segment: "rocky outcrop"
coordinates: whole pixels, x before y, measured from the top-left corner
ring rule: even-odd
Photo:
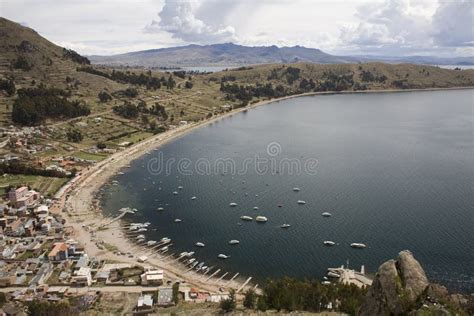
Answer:
[[[429,286],[429,282],[423,269],[419,263],[408,249],[400,252],[397,260],[390,260],[384,263],[380,266],[375,279],[367,294],[358,314],[363,316],[388,315],[403,315],[408,313],[413,310],[416,310],[416,304],[421,296]]]

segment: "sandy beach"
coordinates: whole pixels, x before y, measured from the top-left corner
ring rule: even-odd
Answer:
[[[66,212],[60,213],[66,217],[68,224],[74,228],[73,237],[84,245],[87,253],[98,258],[129,263],[138,264],[135,258],[115,254],[110,251],[99,249],[96,245],[90,229],[95,230],[95,240],[101,240],[108,244],[116,246],[121,253],[131,252],[134,256],[145,254],[144,249],[131,242],[124,234],[120,221],[115,221],[109,225],[107,229],[96,230],[103,224],[110,222],[110,218],[104,218],[96,200],[100,188],[114,175],[124,168],[133,160],[150,151],[193,131],[198,128],[233,115],[237,113],[270,103],[303,96],[337,94],[360,93],[376,93],[420,91],[420,90],[383,90],[332,92],[314,92],[261,101],[243,108],[239,108],[207,120],[178,127],[145,140],[110,156],[106,159],[88,168],[67,184],[56,194],[57,201],[51,209],[52,212],[61,212],[64,208]],[[242,284],[244,280],[237,278],[231,282],[225,281],[216,282],[217,278],[208,279],[201,274],[188,270],[185,266],[169,256],[172,252],[172,246],[167,254],[158,256],[150,254],[149,259],[144,265],[153,266],[164,270],[167,280],[176,281],[184,281],[190,285],[212,292],[219,292],[220,287],[238,289]],[[472,88],[422,89],[421,91],[462,89],[473,89]],[[225,278],[228,280],[234,275],[230,272]],[[217,276],[221,276],[226,271],[221,271]],[[246,278],[251,276],[242,276]]]

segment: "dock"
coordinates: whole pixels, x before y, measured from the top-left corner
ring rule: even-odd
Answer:
[[[345,268],[343,264],[340,268],[328,268],[328,274],[331,273],[337,277],[332,277],[337,279],[339,283],[344,284],[354,284],[360,288],[372,285],[372,279],[368,277],[365,273],[365,268],[362,264],[360,271],[354,271],[356,270]]]
[[[216,271],[209,276],[206,280],[206,282],[210,280],[210,279],[221,271],[221,269],[217,269]]]
[[[226,283],[229,284],[239,275],[239,272],[238,272]]]
[[[125,216],[127,214],[134,214],[135,212],[130,208],[123,208],[119,209],[120,214],[112,219],[108,222],[104,224],[99,226],[101,228],[107,227],[109,225],[119,220]]]
[[[235,292],[238,293],[251,281],[252,277],[250,277],[238,288],[239,289]],[[256,289],[258,285],[257,284],[254,288],[255,291]]]
[[[221,277],[214,282],[216,284],[220,282],[228,273],[229,272],[225,272]]]

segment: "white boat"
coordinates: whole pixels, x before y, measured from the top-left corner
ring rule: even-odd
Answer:
[[[288,228],[292,225],[288,224],[283,224],[279,227],[282,228]]]
[[[124,175],[124,172],[119,172],[118,175]]]
[[[294,188],[293,189],[294,192],[299,192],[300,190],[300,188],[296,187]]]
[[[257,216],[256,219],[257,222],[266,222],[268,221],[267,217],[263,216]]]
[[[219,254],[218,257],[220,259],[227,259],[231,256],[228,256],[224,254]]]
[[[162,242],[167,242],[171,241],[171,239],[167,237],[164,237],[159,240]]]
[[[333,246],[337,244],[333,241],[324,241],[323,244],[327,246]]]
[[[174,191],[173,194],[176,195],[179,193],[176,191]]]
[[[159,250],[163,252],[168,250],[169,249],[168,246],[166,246],[162,248]]]
[[[330,285],[331,283],[331,282],[326,280],[326,281],[321,282],[321,284],[326,285]]]
[[[194,258],[192,258],[188,260],[189,265],[190,264],[192,263],[197,259]]]
[[[259,207],[256,206],[252,208],[255,210],[259,210]]]
[[[323,212],[322,215],[324,217],[328,217],[332,216],[332,214],[328,212]]]
[[[332,271],[329,271],[327,274],[329,277],[338,278],[340,277],[340,274],[337,273]]]
[[[139,232],[146,232],[147,230],[147,228],[140,228],[136,231]]]
[[[202,269],[205,263],[203,262],[202,262],[198,264],[196,268],[198,271]]]
[[[197,198],[198,197],[195,196],[191,197],[191,200],[196,200]]]
[[[236,204],[238,203],[232,202],[228,205],[231,207],[235,207],[238,205]]]
[[[188,257],[189,257],[195,254],[195,252],[193,251],[188,253]]]
[[[145,235],[139,235],[135,238],[138,239],[145,239]]]
[[[201,242],[196,242],[195,246],[200,247],[205,247],[205,244]]]
[[[303,205],[307,203],[303,200],[298,200],[297,203],[301,205]]]
[[[146,222],[142,224],[144,225],[142,226],[147,227],[151,225],[151,223],[150,222]]]
[[[183,221],[182,220],[177,218],[177,219],[174,220],[175,223],[179,223]]]
[[[164,211],[164,208],[163,207],[159,207],[158,209],[157,207],[157,211]]]
[[[156,244],[158,242],[156,241],[152,240],[147,242],[147,246],[152,246]]]
[[[240,219],[247,221],[251,221],[254,219],[252,217],[248,216],[241,216]]]
[[[350,246],[354,248],[358,248],[360,249],[368,247],[365,244],[361,243],[351,243]]]
[[[240,241],[236,240],[231,240],[227,243],[229,243],[229,245],[237,245],[241,242]]]
[[[180,190],[183,189],[183,186],[178,186],[179,191]]]
[[[185,257],[189,254],[187,252],[184,252],[180,253],[178,257],[181,258],[181,257]]]

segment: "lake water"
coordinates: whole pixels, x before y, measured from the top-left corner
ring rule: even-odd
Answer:
[[[440,282],[451,289],[474,292],[473,264],[474,260],[472,229],[474,223],[473,90],[453,91],[355,94],[301,97],[277,102],[226,118],[188,134],[133,162],[123,175],[114,178],[120,182],[119,186],[106,186],[102,200],[105,214],[115,214],[120,207],[128,206],[139,209],[138,214],[127,217],[128,221],[152,223],[146,235],[148,240],[158,240],[165,236],[173,239],[173,252],[195,251],[198,259],[227,271],[262,280],[267,277],[291,276],[313,278],[323,278],[327,268],[349,263],[354,269],[364,264],[369,272],[374,272],[381,263],[396,256],[400,250],[410,249],[422,264],[431,280]],[[242,215],[268,217],[268,223],[245,222],[239,219]],[[366,243],[368,248],[361,250],[350,248],[352,242]],[[339,244],[333,247],[324,247],[323,240],[333,240]],[[240,240],[239,246],[227,245],[230,239]],[[226,260],[216,259],[220,253],[232,256]],[[206,248],[197,248],[193,245],[199,241],[205,243]],[[159,170],[158,165],[166,163],[169,170]],[[321,216],[321,212],[331,212],[333,216],[326,218]],[[292,226],[288,229],[279,228],[284,222]],[[306,205],[297,205],[298,200],[306,200]],[[177,167],[173,160],[187,165]],[[238,207],[229,207],[230,202],[238,203]],[[182,223],[173,223],[176,218],[182,219]],[[158,207],[165,207],[163,212],[156,211]]]

